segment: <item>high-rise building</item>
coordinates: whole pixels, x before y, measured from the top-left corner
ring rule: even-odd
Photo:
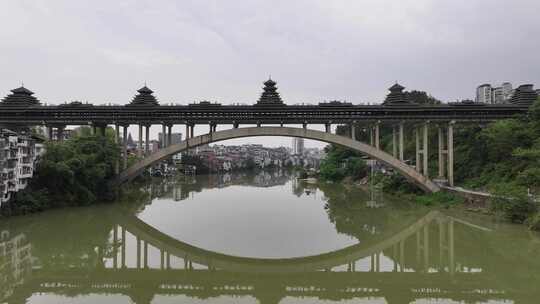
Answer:
[[[492,89],[492,99],[491,103],[496,104],[502,104],[504,103],[504,99],[503,88],[501,87],[497,87]]]
[[[499,104],[508,103],[513,95],[514,91],[510,82],[504,82],[501,86],[497,87],[493,87],[489,84],[484,84],[477,87],[476,92],[476,102],[490,104]]]
[[[481,103],[492,103],[492,88],[490,84],[483,84],[479,86],[478,85],[476,92],[476,102]]]
[[[513,90],[512,85],[510,82],[504,82],[501,87],[502,87],[503,100],[506,102],[510,100],[513,94]]]
[[[293,137],[292,142],[292,147],[293,155],[302,155],[304,151],[304,139],[302,138]]]
[[[177,144],[181,142],[182,140],[182,133],[171,133],[171,143],[169,143],[169,145],[173,144]],[[161,147],[164,147],[163,134],[160,132],[158,135],[158,139],[160,143]]]

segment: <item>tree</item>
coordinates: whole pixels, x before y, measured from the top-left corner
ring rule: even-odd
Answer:
[[[408,92],[407,90],[405,93],[406,97],[410,100],[417,103],[422,104],[441,104],[441,101],[434,97],[423,91],[420,91],[415,90]]]

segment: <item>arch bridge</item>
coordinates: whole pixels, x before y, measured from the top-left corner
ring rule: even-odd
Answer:
[[[366,154],[394,168],[425,191],[436,192],[440,188],[430,180],[428,164],[428,148],[430,126],[436,125],[438,135],[438,170],[437,179],[453,187],[454,181],[453,166],[454,154],[453,139],[454,125],[461,123],[483,123],[525,114],[538,97],[532,85],[520,85],[508,104],[486,104],[469,101],[443,104],[422,104],[418,101],[410,99],[402,86],[397,83],[389,88],[390,92],[382,103],[375,105],[334,101],[315,104],[301,104],[291,105],[284,103],[277,90],[276,82],[270,79],[264,83],[263,91],[258,101],[252,105],[231,104],[225,105],[205,101],[186,105],[160,104],[149,88],[144,86],[128,105],[96,105],[78,102],[59,105],[42,105],[29,89],[22,87],[15,89],[0,102],[0,125],[11,127],[45,126],[50,139],[63,140],[66,125],[84,125],[92,127],[93,132],[104,134],[108,124],[116,127],[116,139],[120,141],[120,128],[123,127],[123,170],[116,182],[123,182],[130,179],[144,167],[152,164],[163,155],[201,144],[232,138],[267,135],[304,137],[343,145]],[[127,151],[128,127],[134,124],[139,127],[138,158],[147,157],[131,168],[127,168]],[[414,170],[405,165],[404,149],[405,127],[414,129],[416,145]],[[149,156],[149,134],[151,125],[161,125],[163,137],[160,147],[165,150]],[[384,123],[392,128],[392,152],[389,156],[380,145],[381,127]],[[186,142],[172,146],[172,127],[179,124],[186,125]],[[348,125],[350,141],[330,134],[333,125]],[[304,131],[290,128],[276,129],[262,128],[263,124],[281,125],[302,124]],[[194,127],[205,124],[209,126],[209,134],[195,137]],[[368,133],[369,145],[357,142],[359,131]],[[326,133],[306,129],[309,124],[324,125]],[[217,131],[217,125],[233,125],[233,130]],[[243,125],[255,125],[261,129],[239,128]]]

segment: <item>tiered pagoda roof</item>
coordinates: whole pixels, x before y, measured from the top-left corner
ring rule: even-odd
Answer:
[[[275,106],[280,106],[284,105],[284,104],[278,92],[277,91],[276,82],[270,78],[265,82],[264,83],[263,92],[261,96],[256,105]]]
[[[414,104],[407,96],[403,91],[405,88],[396,82],[393,86],[389,88],[390,93],[387,96],[384,102],[383,101],[383,105],[390,106],[410,105]]]
[[[129,105],[142,105],[146,106],[151,105],[149,106],[155,105],[155,106],[159,105],[159,104],[156,98],[153,94],[154,92],[145,85],[140,89],[136,92],[140,93],[136,95],[133,99]]]
[[[533,85],[531,84],[523,84],[525,85],[520,85],[515,91],[510,101],[512,104],[529,106],[531,105],[537,100],[538,96],[537,92],[533,89]]]
[[[40,103],[36,97],[32,96],[34,93],[23,86],[10,91],[13,93],[8,95],[0,101],[0,105],[13,105],[22,106],[20,105],[26,106],[39,105]]]

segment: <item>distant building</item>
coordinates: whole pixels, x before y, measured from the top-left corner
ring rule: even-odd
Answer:
[[[169,144],[177,144],[181,142],[182,140],[182,133],[171,133],[171,143]],[[161,147],[164,147],[163,134],[160,132],[158,135],[158,139]]]
[[[490,84],[485,84],[478,86],[476,92],[476,102],[483,103],[488,103],[488,104],[492,103],[492,88]]]
[[[293,137],[292,142],[292,154],[295,155],[302,155],[304,151],[304,139],[302,138]]]
[[[501,87],[497,87],[492,89],[492,98],[491,103],[496,104],[502,104],[504,103],[504,99],[503,88]]]
[[[513,90],[512,85],[510,82],[505,82],[500,86],[502,87],[503,99],[506,102],[510,100],[513,94]]]
[[[477,87],[476,92],[476,102],[490,104],[499,104],[508,103],[513,95],[514,91],[510,82],[504,82],[501,86],[497,87],[493,87],[489,84],[483,84]]]
[[[6,129],[0,129],[0,206],[10,200],[15,193],[26,188],[30,180],[33,176],[36,165],[40,155],[44,152],[43,144],[39,142],[29,134],[19,134]]]

